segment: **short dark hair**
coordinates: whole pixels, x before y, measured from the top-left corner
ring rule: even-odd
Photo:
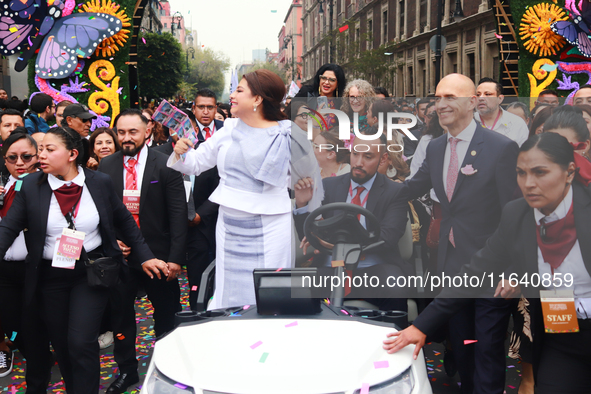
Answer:
[[[218,106],[217,111],[217,113],[224,117],[224,121],[228,116],[226,114],[222,109],[222,108]]]
[[[63,100],[57,104],[56,107],[56,111],[58,108],[65,107],[66,107],[74,103],[68,100]]]
[[[489,77],[484,77],[478,82],[478,86],[484,83],[494,83],[496,88],[497,94],[498,95],[502,95],[503,93],[503,86],[497,81]]]
[[[391,97],[386,89],[387,88],[381,87],[374,87],[374,92],[377,94],[382,94],[386,97]]]
[[[32,111],[36,113],[40,113],[45,112],[45,110],[53,105],[53,99],[47,94],[43,93],[39,93],[31,98],[30,103],[31,112]]]
[[[98,158],[94,152],[94,148],[95,142],[98,136],[102,134],[107,134],[111,136],[113,140],[115,148],[115,152],[116,152],[122,149],[119,143],[118,138],[116,134],[113,129],[106,127],[101,127],[94,130],[91,135],[89,139],[89,153],[91,157],[98,161]]]
[[[418,108],[418,106],[424,104],[428,104],[432,102],[432,101],[426,98],[423,98],[421,99],[416,103],[415,108]]]
[[[16,131],[21,128],[21,126],[13,131],[9,137],[4,141],[3,141],[1,154],[6,157],[8,150],[13,144],[19,140],[24,139],[28,140],[31,145],[35,148],[36,152],[38,149],[35,139],[28,134],[26,129],[23,126],[24,131]]]
[[[147,125],[149,121],[143,114],[141,110],[134,108],[129,108],[119,113],[121,114],[118,114],[113,123],[115,131],[116,131],[116,126],[119,119],[123,116],[138,116],[145,125]],[[64,117],[64,121],[66,120]]]
[[[24,123],[24,120],[21,112],[17,110],[9,108],[3,111],[0,111],[0,124],[2,121],[3,116],[7,115],[12,116],[20,116]]]
[[[534,148],[537,148],[544,153],[547,158],[552,162],[559,165],[564,169],[567,169],[570,163],[574,161],[574,149],[567,139],[559,134],[555,133],[545,133],[532,135],[520,148],[519,152],[526,152]]]
[[[576,135],[578,142],[584,142],[590,139],[590,134],[585,121],[582,115],[582,109],[571,106],[564,106],[556,108],[553,112],[552,115],[544,124],[544,133],[557,129],[572,129]]]
[[[195,98],[195,102],[197,101],[197,97],[202,97],[213,98],[217,103],[217,98],[216,94],[212,90],[207,88],[203,88],[198,91]]]
[[[511,108],[518,108],[522,110],[523,111],[526,118],[529,118],[530,116],[529,108],[528,108],[527,104],[524,103],[519,101],[513,101],[507,108],[507,110]]]
[[[558,98],[559,96],[558,92],[555,90],[549,89],[547,89],[543,91],[539,94],[539,96],[546,95],[552,95]]]
[[[243,79],[245,79],[253,96],[259,96],[263,99],[262,104],[262,114],[265,119],[271,121],[277,121],[286,119],[286,115],[281,110],[281,103],[286,93],[286,89],[282,80],[277,74],[265,69],[260,69],[244,74]]]

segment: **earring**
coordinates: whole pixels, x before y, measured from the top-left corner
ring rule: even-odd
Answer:
[[[257,110],[257,106],[255,103],[254,108],[254,112],[258,111]]]
[[[320,97],[321,95],[321,87],[319,85],[318,91]]]

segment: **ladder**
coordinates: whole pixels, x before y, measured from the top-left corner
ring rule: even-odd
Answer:
[[[515,97],[519,96],[518,84],[519,64],[519,49],[510,8],[509,1],[495,0],[494,6],[495,14],[497,20],[498,34],[502,37],[499,41],[500,52],[501,82],[506,96]]]

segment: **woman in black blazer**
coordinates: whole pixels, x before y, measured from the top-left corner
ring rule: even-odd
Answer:
[[[589,240],[591,236],[591,163],[575,152],[572,145],[561,135],[549,132],[530,137],[520,149],[517,165],[517,179],[524,197],[509,203],[504,208],[499,227],[483,248],[472,257],[470,264],[464,265],[458,276],[491,275],[496,279],[504,272],[506,279],[511,271],[520,279],[525,275],[529,280],[552,273],[562,275],[562,285],[555,279],[556,288],[573,290],[580,332],[573,333],[546,333],[540,300],[540,292],[547,284],[522,283],[520,288],[512,287],[507,280],[496,287],[483,290],[466,287],[444,289],[438,298],[427,307],[408,329],[389,334],[383,346],[391,354],[410,344],[416,344],[414,358],[418,356],[427,336],[432,334],[472,297],[493,296],[510,297],[522,292],[530,302],[533,362],[537,393],[576,393],[589,392],[588,374],[591,369],[591,361],[587,354],[591,346],[591,246]],[[566,127],[573,117],[567,114],[559,121],[560,127]],[[573,280],[570,287],[565,287],[569,273]]]
[[[65,382],[67,393],[98,393],[100,369],[98,337],[101,319],[108,297],[108,288],[92,288],[88,285],[86,269],[82,261],[73,259],[65,261],[55,257],[55,251],[63,230],[69,227],[65,215],[71,213],[77,230],[85,233],[83,244],[89,258],[94,259],[103,256],[112,257],[124,265],[124,259],[115,237],[115,229],[126,235],[125,243],[132,246],[142,257],[144,271],[169,273],[165,263],[155,259],[145,242],[130,213],[116,195],[110,178],[104,174],[83,169],[81,137],[71,129],[58,127],[49,130],[43,141],[43,149],[38,156],[42,172],[29,175],[23,181],[20,192],[16,196],[9,212],[0,224],[0,257],[4,257],[7,250],[21,231],[25,230],[27,250],[25,284],[25,307],[34,300],[39,302],[39,306]]]

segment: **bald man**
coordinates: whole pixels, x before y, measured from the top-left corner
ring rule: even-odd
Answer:
[[[437,274],[456,275],[478,250],[484,247],[486,241],[497,228],[504,205],[512,199],[517,189],[515,170],[519,146],[509,138],[485,128],[474,121],[474,110],[477,105],[476,89],[471,79],[459,74],[450,74],[441,80],[436,89],[436,109],[441,124],[449,132],[431,141],[427,147],[426,158],[416,175],[407,182],[412,199],[426,194],[432,187],[441,203],[442,217],[439,236]],[[449,319],[449,333],[458,370],[462,382],[461,393],[503,393],[505,382],[505,365],[504,342],[509,316],[509,304],[504,300],[484,299],[468,300],[462,310]],[[427,335],[433,335],[440,325],[429,317],[434,308],[428,308],[413,322],[413,328]],[[464,346],[464,340],[478,339],[477,343],[471,346]],[[436,306],[446,312],[451,306],[438,302]]]

